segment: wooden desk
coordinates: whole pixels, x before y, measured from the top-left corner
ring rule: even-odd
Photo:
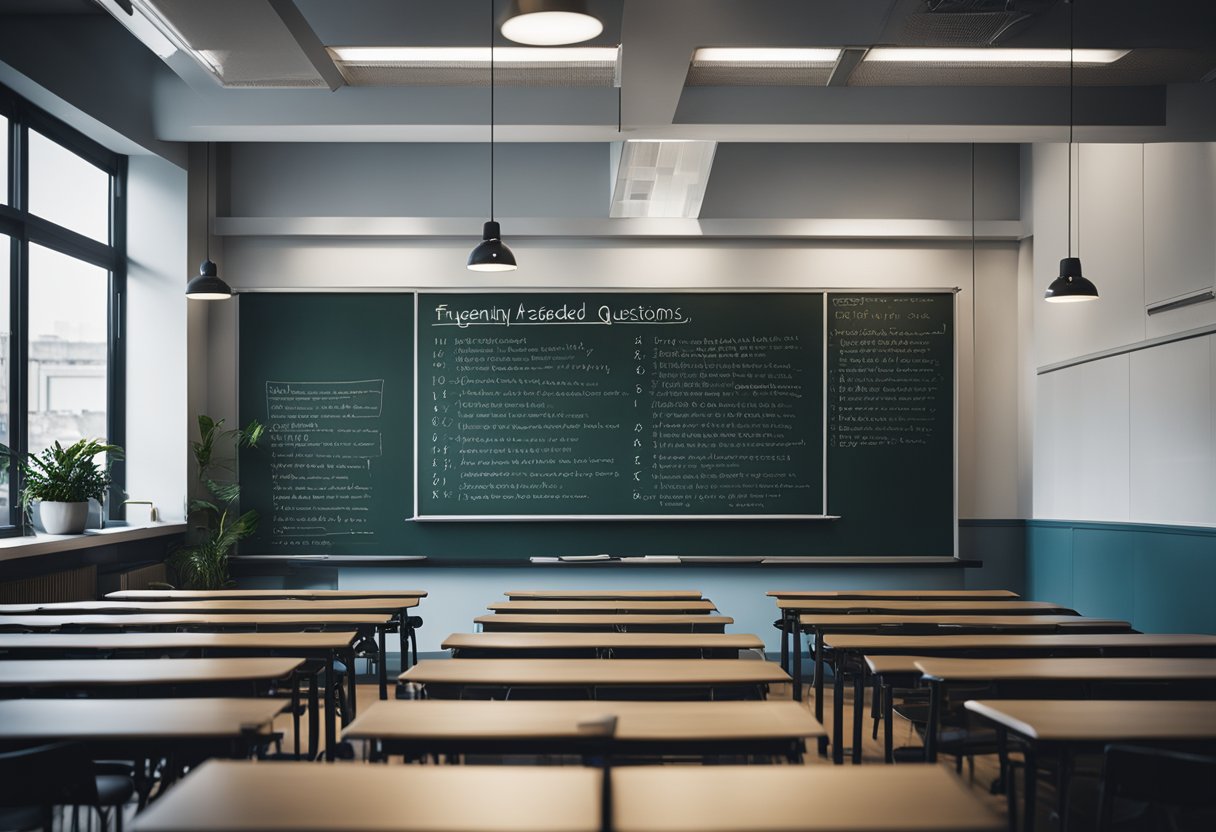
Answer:
[[[304,660],[291,658],[182,658],[178,659],[109,659],[105,661],[53,660],[8,660],[0,663],[0,688],[20,694],[25,691],[49,692],[54,690],[91,692],[163,687],[212,691],[216,687],[252,685],[254,690],[267,688],[276,682],[290,683],[293,703],[299,701],[299,671]],[[336,713],[331,696],[325,715],[327,754],[331,754],[337,737]],[[314,684],[310,692],[310,725],[317,727],[319,709]],[[310,737],[310,756],[315,756],[317,741]]]
[[[701,592],[686,590],[562,590],[514,590],[503,593],[511,600],[681,600],[698,600],[702,598]]]
[[[408,664],[408,644],[413,634],[408,610],[418,606],[418,597],[369,598],[302,600],[297,599],[255,600],[232,598],[205,600],[133,601],[87,601],[56,603],[0,605],[0,617],[7,615],[140,614],[254,614],[277,615],[319,614],[387,614],[393,616],[399,636],[403,667]]]
[[[739,702],[445,701],[379,702],[348,727],[342,736],[347,739],[374,740],[380,745],[376,757],[398,754],[573,754],[598,757],[618,755],[659,759],[666,755],[713,757],[724,755],[768,755],[800,762],[807,738],[823,736],[824,730],[802,705],[789,701]],[[595,729],[594,725],[609,715],[617,720],[614,734]]]
[[[5,656],[52,658],[61,658],[66,653],[94,653],[99,656],[134,652],[153,653],[168,651],[227,656],[287,656],[312,660],[306,673],[316,679],[324,672],[327,692],[326,707],[333,708],[335,704],[330,689],[335,660],[341,660],[346,668],[348,713],[343,714],[346,722],[357,714],[357,688],[354,670],[355,646],[358,634],[354,632],[322,632],[240,632],[230,633],[174,632],[130,633],[117,632],[95,633],[0,633],[0,669]],[[314,683],[309,690],[310,737],[317,737],[319,725],[319,699],[317,687]],[[292,715],[298,754],[299,730],[299,710],[293,708]]]
[[[11,660],[3,663],[0,675],[0,688],[86,688],[213,684],[286,680],[301,664],[300,660],[284,658],[217,658],[213,659],[113,659],[101,662],[66,660]]]
[[[262,632],[314,630],[355,630],[377,641],[380,698],[387,698],[386,633],[396,625],[391,614],[338,613],[304,613],[276,614],[188,613],[55,615],[49,614],[21,615],[0,615],[0,631],[109,630],[131,631],[186,628],[212,632],[230,629],[253,629]]]
[[[676,689],[733,687],[754,689],[757,698],[763,698],[769,684],[789,681],[789,676],[775,663],[764,661],[712,660],[644,660],[624,659],[609,661],[589,659],[452,659],[448,660],[424,660],[401,675],[399,681],[423,684],[428,693],[450,693],[467,687],[514,688],[586,688],[590,698],[596,698],[603,688],[610,693],[613,689],[666,688]]]
[[[587,632],[543,632],[537,633],[483,632],[472,634],[451,634],[443,642],[441,648],[451,650],[454,658],[485,658],[503,656],[522,658],[529,653],[541,658],[557,653],[565,657],[727,658],[741,650],[762,650],[764,645],[758,637],[750,634],[695,633]]]
[[[270,600],[230,599],[143,601],[123,601],[111,600],[29,604],[0,604],[0,615],[159,613],[259,613],[263,614],[340,613],[394,614],[418,606],[420,600],[416,597],[393,598],[372,598],[307,600],[291,599]]]
[[[930,688],[930,710],[926,733],[926,760],[936,762],[937,730],[940,723],[946,686],[957,683],[984,682],[993,685],[994,693],[980,698],[1001,698],[1000,691],[1003,685],[1035,698],[1046,698],[1064,682],[1083,683],[1081,691],[1068,691],[1072,698],[1090,699],[1096,685],[1107,699],[1121,686],[1151,683],[1167,683],[1154,691],[1156,700],[1216,697],[1216,659],[1142,658],[1117,658],[969,659],[927,658],[916,662]]]
[[[226,590],[133,590],[117,591],[106,594],[105,599],[123,601],[204,600],[227,599],[264,600],[287,599],[313,600],[383,598],[423,598],[428,596],[428,591],[412,589],[383,589],[373,590],[337,589],[230,589]]]
[[[951,600],[956,599],[975,599],[1012,600],[1020,598],[1018,594],[1008,590],[957,590],[911,589],[909,590],[782,590],[768,591],[765,595],[779,599],[792,599],[807,598],[851,600],[857,599]]]
[[[1006,617],[1021,615],[1076,615],[1076,611],[1050,602],[1024,601],[1012,598],[966,597],[943,599],[911,599],[905,597],[853,599],[804,597],[777,598],[777,605],[781,618],[783,667],[789,667],[788,652],[794,648],[796,660],[800,655],[801,649],[798,639],[798,617],[805,614],[828,615],[834,614],[923,616],[962,615],[972,616],[991,615]]]
[[[778,590],[768,591],[765,595],[778,599],[835,599],[846,600],[869,599],[941,600],[953,600],[964,599],[1017,600],[1021,596],[1008,590],[944,590],[924,589],[922,590]],[[792,635],[789,631],[793,623],[783,613],[780,623],[782,631],[781,652],[781,666],[790,670],[789,654]]]
[[[798,630],[811,634],[814,639],[814,687],[816,699],[816,719],[823,720],[824,636],[831,633],[880,633],[899,634],[901,630],[913,628],[920,632],[929,628],[934,634],[949,635],[992,633],[1007,631],[1018,633],[1087,632],[1127,632],[1132,629],[1128,622],[1068,615],[898,615],[894,614],[878,615],[803,614],[798,617]],[[801,680],[802,652],[800,643],[796,642],[793,655],[794,679]],[[794,684],[795,699],[801,699],[801,684]]]
[[[966,599],[950,600],[860,599],[855,600],[835,599],[798,598],[794,599],[778,599],[778,609],[796,612],[831,614],[916,614],[939,615],[945,614],[962,615],[1076,615],[1076,611],[1056,603],[1039,601]]]
[[[873,615],[888,614],[911,615],[1076,615],[1076,611],[1051,602],[1023,601],[1014,598],[964,597],[941,599],[913,599],[901,597],[862,598],[856,599],[805,597],[778,597],[777,606],[782,617],[782,639],[796,639],[797,623],[795,619],[801,614],[862,614]],[[783,656],[789,649],[783,647]]]
[[[165,789],[179,777],[183,766],[191,766],[208,757],[246,758],[275,738],[271,723],[286,704],[280,700],[248,698],[199,698],[189,699],[39,699],[0,701],[0,747],[26,747],[36,744],[70,742],[77,746],[82,759],[90,760],[113,757],[136,760],[136,786],[141,808],[145,805],[154,782],[142,773],[160,761],[160,789]]]
[[[327,766],[290,762],[266,764],[212,760],[204,764],[134,819],[133,832],[282,832],[287,829],[314,832],[601,832],[601,771],[584,767],[460,766]]]
[[[706,614],[715,611],[714,603],[704,600],[514,600],[489,604],[486,609],[501,613],[533,613],[566,614],[604,613],[652,615],[667,614]]]
[[[473,621],[486,632],[536,632],[549,631],[582,632],[612,631],[621,632],[650,632],[723,633],[726,625],[733,623],[733,619],[726,616],[702,614],[691,615],[669,614],[654,615],[608,614],[495,614],[476,617]]]
[[[834,655],[834,680],[839,687],[847,674],[854,674],[853,763],[860,763],[860,739],[862,730],[866,683],[866,659],[885,655],[910,654],[927,657],[938,656],[966,656],[971,658],[1081,656],[1107,657],[1116,656],[1152,657],[1157,656],[1193,657],[1216,657],[1216,635],[1097,633],[1075,632],[1051,634],[1012,634],[992,633],[969,635],[898,636],[882,635],[828,634],[823,637],[825,648]],[[842,735],[841,716],[833,715],[833,737],[838,743]],[[890,750],[890,727],[888,722],[884,745]],[[875,695],[879,696],[880,685],[889,693],[889,688],[876,680]]]
[[[669,766],[617,768],[612,771],[613,830],[619,832],[734,832],[745,829],[757,832],[903,832],[910,830],[937,830],[941,832],[997,832],[1004,828],[1004,821],[977,800],[954,775],[940,768],[924,766],[881,767],[868,770],[814,766],[720,766],[698,767]]]
[[[893,689],[911,687],[918,683],[922,675],[915,663],[925,657],[913,655],[866,655],[864,659],[868,671],[875,681],[876,689],[875,695],[880,706],[884,727],[884,760],[888,763],[894,763],[893,734]],[[854,764],[859,763],[859,727],[855,718],[854,729]],[[842,729],[840,721],[834,719],[834,736],[838,736]]]
[[[1006,754],[1009,735],[1016,736],[1022,746],[1026,769],[1023,817],[1029,830],[1035,822],[1038,760],[1047,755],[1057,758],[1057,795],[1060,817],[1066,817],[1072,757],[1077,751],[1099,751],[1109,742],[1161,743],[1209,754],[1216,748],[1216,702],[1210,701],[1146,701],[972,700],[965,703],[966,709],[993,725],[997,730],[1002,756]],[[1009,792],[1010,825],[1016,825],[1016,806]]]

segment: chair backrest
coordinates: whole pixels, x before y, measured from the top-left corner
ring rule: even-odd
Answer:
[[[1147,804],[1161,820],[1159,828],[1170,828],[1163,819],[1162,810],[1172,807],[1216,807],[1216,757],[1184,753],[1172,750],[1113,744],[1106,746],[1101,783],[1098,830],[1114,829],[1114,805],[1117,799]]]
[[[0,782],[4,786],[0,791],[0,807],[69,805],[91,805],[97,802],[97,789],[91,761],[84,756],[70,743],[57,743],[0,753]]]

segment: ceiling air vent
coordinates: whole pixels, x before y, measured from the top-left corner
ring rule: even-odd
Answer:
[[[907,45],[994,45],[1017,28],[1055,4],[1056,0],[924,0],[920,9],[907,17],[898,42]]]

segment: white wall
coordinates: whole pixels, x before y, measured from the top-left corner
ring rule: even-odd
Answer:
[[[1049,305],[1041,297],[1066,251],[1066,146],[1036,145],[1032,154],[1035,277],[1032,288],[1036,366],[1060,365],[1038,375],[1034,450],[1034,516],[1038,518],[1216,526],[1216,415],[1212,353],[1216,316],[1216,300],[1149,316],[1145,306],[1216,286],[1216,143],[1138,145],[1080,145],[1074,159],[1074,249],[1102,296],[1094,303]],[[1199,337],[1171,340],[1198,330]]]
[[[186,171],[154,155],[130,156],[128,173],[127,384],[126,419],[127,490],[131,499],[153,500],[165,520],[183,520],[187,473],[185,452],[187,437],[182,413],[186,406],[186,332],[183,327],[187,302],[183,293],[186,252]],[[132,508],[131,519],[144,517]]]

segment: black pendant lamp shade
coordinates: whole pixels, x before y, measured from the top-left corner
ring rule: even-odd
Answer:
[[[510,248],[502,242],[499,222],[489,221],[484,224],[482,242],[475,247],[468,258],[467,265],[468,270],[489,272],[500,271],[509,271],[517,268],[515,257]]]
[[[229,299],[232,295],[232,291],[226,282],[218,277],[216,264],[208,258],[200,266],[199,275],[190,280],[187,286],[186,294],[189,299],[200,300],[218,300]]]
[[[217,264],[209,258],[210,218],[209,196],[211,187],[210,170],[211,147],[209,143],[206,150],[205,209],[206,238],[205,249],[205,258],[199,268],[199,274],[188,282],[186,290],[186,298],[194,300],[225,300],[231,298],[233,294],[231,287],[218,276]]]
[[[1075,302],[1095,300],[1099,297],[1096,285],[1083,276],[1080,258],[1072,256],[1072,232],[1071,228],[1072,212],[1072,162],[1074,121],[1073,108],[1074,86],[1074,59],[1073,55],[1074,41],[1074,22],[1073,9],[1076,0],[1066,0],[1069,7],[1069,124],[1068,155],[1068,256],[1060,260],[1060,275],[1051,282],[1045,293],[1045,300],[1049,302]],[[1081,173],[1078,167],[1078,180]]]
[[[1053,302],[1074,302],[1098,299],[1098,292],[1094,284],[1082,275],[1081,263],[1079,257],[1065,257],[1060,262],[1060,275],[1052,281],[1045,293],[1045,300]]]

